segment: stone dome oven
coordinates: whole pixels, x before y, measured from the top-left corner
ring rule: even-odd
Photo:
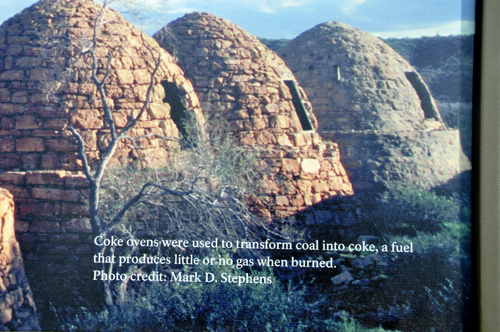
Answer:
[[[364,189],[383,189],[390,183],[431,187],[446,182],[463,169],[471,167],[462,151],[457,130],[448,130],[442,120],[433,98],[426,84],[410,64],[380,39],[346,24],[335,22],[326,22],[303,33],[286,45],[279,53],[294,73],[298,81],[308,94],[318,119],[318,130],[323,137],[339,143],[343,163],[357,192]]]
[[[257,209],[269,218],[290,216],[314,204],[338,195],[353,195],[352,187],[340,162],[336,143],[324,143],[316,132],[317,122],[306,95],[285,63],[255,37],[228,21],[205,13],[192,13],[173,21],[154,36],[162,46],[172,54],[193,84],[202,106],[203,111],[213,118],[222,118],[228,122],[230,130],[241,145],[260,152],[260,158],[270,161],[272,168],[270,176],[263,179],[267,191]],[[278,177],[283,180],[278,184]]]
[[[57,310],[77,305],[78,299],[99,300],[96,283],[92,281],[92,232],[88,215],[88,182],[81,170],[82,163],[77,157],[77,144],[68,128],[72,126],[83,138],[89,163],[93,164],[99,157],[111,132],[103,116],[103,102],[91,77],[92,67],[91,56],[83,54],[92,46],[96,8],[92,0],[42,0],[6,21],[0,27],[0,186],[11,192],[15,202],[15,220],[16,236],[21,246],[26,271],[38,310],[46,327],[56,321],[51,306]],[[133,111],[136,115],[145,104],[147,92],[151,85],[150,104],[134,128],[129,131],[130,139],[121,142],[111,163],[115,165],[131,165],[139,169],[163,167],[170,162],[171,152],[179,147],[180,130],[178,116],[193,118],[200,126],[204,121],[198,99],[191,84],[171,56],[152,38],[135,28],[114,11],[108,10],[105,24],[97,30],[96,56],[98,60],[97,77],[102,80],[108,72],[104,87],[118,133]],[[156,67],[154,58],[160,59],[153,81],[152,74]],[[0,318],[2,322],[8,322],[8,317]]]
[[[47,1],[43,0],[5,22],[0,28],[0,170],[77,170],[79,162],[76,157],[76,144],[67,138],[72,134],[66,129],[69,124],[79,130],[85,142],[90,161],[97,159],[103,142],[109,134],[109,129],[103,127],[102,103],[97,89],[90,76],[91,55],[80,55],[89,47],[93,34],[93,19],[96,14],[92,1],[78,0]],[[180,99],[185,112],[201,119],[198,101],[190,83],[169,54],[159,47],[155,41],[125,21],[120,15],[98,30],[99,75],[104,76],[109,54],[112,54],[109,76],[105,88],[117,127],[123,127],[132,110],[138,111],[144,103],[154,65],[151,51],[162,60],[154,81],[150,107],[135,129],[130,132],[131,137],[150,135],[139,142],[140,149],[132,149],[130,142],[122,144],[115,155],[115,163],[134,163],[138,168],[164,166],[170,149],[175,148],[177,143],[163,141],[152,134],[179,138],[179,132],[171,114],[172,98]],[[170,89],[168,94],[165,87]]]

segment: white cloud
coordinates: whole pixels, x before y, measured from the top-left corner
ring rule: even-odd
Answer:
[[[340,0],[336,2],[338,3],[338,5],[341,9],[341,10],[347,14],[352,14],[358,9],[356,8],[366,2],[366,0]]]
[[[274,13],[278,10],[283,8],[296,7],[300,7],[306,4],[316,0],[218,0],[218,2],[222,3],[226,3],[243,4],[246,8],[256,9],[261,12],[266,13]],[[195,2],[198,0],[189,0],[189,2]]]
[[[448,21],[434,26],[425,28],[417,29],[410,29],[381,32],[371,33],[374,35],[381,38],[418,38],[424,36],[434,36],[439,35],[444,36],[465,34],[463,35],[473,34],[475,31],[475,22],[471,21]]]
[[[282,6],[285,7],[298,7],[302,6],[308,2],[310,1],[308,0],[285,0],[283,1],[282,2]]]

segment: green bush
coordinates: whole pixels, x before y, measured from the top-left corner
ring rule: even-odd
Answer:
[[[373,324],[408,331],[456,331],[463,330],[463,311],[470,299],[470,264],[471,260],[470,243],[470,207],[466,206],[458,199],[437,195],[431,191],[408,188],[394,188],[373,204],[363,207],[363,222],[370,230],[370,234],[377,234],[381,244],[388,244],[389,253],[379,255],[375,265],[360,269],[353,267],[348,260],[343,267],[351,272],[356,280],[360,280],[356,286],[353,282],[347,289],[332,289],[331,297],[337,308],[347,310],[367,324]],[[391,245],[394,241],[400,244],[413,244],[414,253],[403,253],[391,252]],[[365,278],[375,272],[384,277],[377,280]]]
[[[371,204],[363,206],[363,223],[373,231],[373,234],[377,234],[386,238],[398,235],[416,236],[420,232],[434,234],[444,230],[446,225],[455,225],[459,227],[460,220],[465,208],[457,199],[438,195],[429,190],[416,189],[399,187],[394,187],[385,193],[380,199],[376,200]]]
[[[385,331],[381,329],[366,329],[344,312],[336,314],[330,311],[323,300],[311,301],[305,287],[283,286],[273,274],[271,270],[255,271],[246,271],[235,269],[230,266],[199,266],[189,272],[197,272],[201,274],[208,272],[216,274],[226,273],[237,276],[244,276],[247,272],[253,276],[260,276],[271,279],[271,284],[244,283],[240,286],[228,283],[143,283],[130,288],[123,302],[99,312],[92,312],[83,308],[81,313],[73,317],[65,317],[61,325],[62,330],[69,331],[360,331]],[[227,258],[227,253],[222,255]]]

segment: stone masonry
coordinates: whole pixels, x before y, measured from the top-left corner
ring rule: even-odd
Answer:
[[[385,189],[391,184],[414,185],[424,188],[430,188],[446,182],[463,170],[470,169],[470,163],[462,152],[458,130],[449,130],[445,127],[430,91],[421,77],[410,64],[380,39],[346,24],[335,22],[328,22],[319,25],[301,34],[282,49],[280,54],[307,92],[318,118],[318,130],[324,139],[331,140],[339,144],[342,161],[357,193],[371,195]]]
[[[57,310],[66,309],[80,305],[91,299],[100,300],[96,285],[91,282],[92,258],[92,238],[90,224],[88,217],[88,182],[82,172],[50,171],[7,172],[0,174],[0,187],[8,189],[14,196],[16,203],[15,217],[16,236],[21,244],[26,272],[35,296],[35,300],[43,318],[42,323],[52,320],[49,303]]]
[[[9,330],[32,331],[40,331],[37,318],[35,305],[30,287],[24,271],[23,261],[18,241],[16,239],[14,225],[14,202],[13,197],[8,190],[0,188],[0,292],[0,330],[5,331]]]
[[[353,195],[352,187],[341,163],[337,144],[331,142],[325,143],[316,132],[317,122],[305,93],[296,82],[295,77],[282,60],[255,37],[228,21],[205,13],[191,13],[170,23],[154,36],[164,48],[174,55],[178,63],[192,82],[202,105],[203,110],[209,117],[222,119],[228,123],[229,129],[242,145],[253,151],[259,151],[260,157],[271,165],[271,173],[262,180],[267,193],[256,202],[255,208],[262,215],[269,218],[288,217],[313,205],[333,197]]]
[[[87,48],[92,37],[95,13],[93,1],[83,0],[43,0],[26,9],[21,13],[6,21],[0,28],[0,170],[78,170],[82,166],[76,155],[77,147],[66,127],[70,124],[80,132],[86,144],[88,158],[91,162],[96,160],[109,137],[109,130],[104,124],[101,99],[96,87],[91,80],[91,57],[80,54]],[[196,120],[202,121],[198,100],[189,81],[185,77],[170,55],[158,46],[154,40],[135,28],[118,15],[98,30],[99,75],[104,76],[108,53],[112,54],[109,77],[105,86],[109,104],[114,110],[114,119],[118,129],[122,128],[133,110],[136,115],[144,102],[154,66],[154,62],[148,47],[161,59],[161,64],[154,81],[151,105],[137,126],[130,133],[130,137],[149,136],[136,142],[140,149],[135,149],[129,141],[120,145],[113,164],[133,165],[139,168],[166,166],[170,150],[179,145],[175,141],[164,141],[153,134],[179,139],[179,131],[171,116],[171,105],[164,101],[166,93],[162,83],[167,82],[174,84],[187,114],[192,114]],[[116,13],[108,12],[110,17]]]
[[[15,203],[16,235],[22,249],[25,267],[44,328],[55,328],[56,319],[50,307],[68,312],[82,305],[99,305],[102,298],[92,277],[92,239],[88,213],[88,182],[81,172],[82,162],[77,157],[77,144],[66,126],[71,125],[83,136],[89,164],[95,164],[110,134],[103,118],[102,103],[97,90],[90,77],[90,58],[82,55],[92,36],[95,13],[94,1],[84,0],[42,0],[0,25],[0,187],[8,189],[12,193]],[[150,106],[130,133],[130,137],[144,136],[132,145],[130,139],[119,145],[111,166],[133,166],[139,169],[163,167],[169,164],[172,152],[180,147],[178,140],[181,136],[178,122],[174,118],[174,105],[184,113],[184,117],[202,126],[204,121],[197,97],[191,84],[169,54],[152,39],[125,21],[121,16],[110,10],[107,18],[113,18],[98,30],[99,77],[103,77],[108,61],[108,53],[112,54],[109,75],[105,88],[117,128],[121,129],[132,112],[137,113],[144,103],[154,67],[151,51],[162,60],[154,80]],[[8,303],[13,309],[2,310],[1,322],[14,322],[22,315],[29,316],[25,308],[32,296],[26,292],[24,302]],[[15,288],[15,279],[11,279],[9,290]],[[165,136],[173,140],[165,140],[154,135]]]

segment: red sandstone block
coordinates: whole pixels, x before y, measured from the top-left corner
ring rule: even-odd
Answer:
[[[343,182],[342,177],[338,176],[336,177],[329,179],[328,184],[328,185],[331,191],[332,190],[337,191],[342,189],[343,187]]]
[[[32,129],[36,129],[40,126],[39,125],[36,121],[34,116],[32,115],[29,115],[25,116],[19,116],[15,118],[16,124],[15,128],[19,130]]]
[[[68,121],[67,119],[63,118],[55,118],[53,119],[47,119],[47,120],[43,122],[43,128],[46,129],[51,129],[62,130],[66,129],[66,128]]]
[[[24,76],[24,72],[21,70],[9,70],[0,74],[0,81],[19,81],[23,80]]]
[[[315,181],[314,179],[312,183],[313,187],[313,191],[316,193],[320,193],[325,192],[329,190],[328,184],[326,181],[317,179]]]
[[[15,140],[13,139],[0,139],[0,152],[14,152],[15,150]]]
[[[26,233],[24,234],[23,234],[20,240],[20,244],[24,253],[29,252],[34,249],[34,246],[36,241],[36,237],[34,234]]]
[[[76,218],[69,220],[66,224],[66,231],[70,233],[92,233],[92,230],[89,218]]]
[[[298,180],[297,181],[297,186],[298,190],[302,193],[311,193],[312,183],[313,182],[309,180],[305,180],[302,178]]]
[[[65,135],[65,132],[61,130],[56,130],[40,129],[36,129],[32,131],[32,136],[41,137],[60,137]]]
[[[67,172],[63,171],[35,171],[26,173],[26,181],[28,185],[45,185],[45,184],[62,186],[64,183],[64,178]]]
[[[60,204],[52,202],[43,202],[39,203],[25,203],[19,204],[19,209],[21,218],[30,215],[45,216],[50,217],[59,215],[60,211]]]
[[[307,194],[305,195],[304,196],[304,204],[307,206],[311,206],[313,203],[314,199],[314,195],[312,194]]]
[[[39,118],[47,118],[45,119],[54,118],[62,118],[66,117],[69,111],[67,109],[63,109],[47,106],[49,107],[37,107],[38,112],[37,114]]]
[[[8,47],[5,52],[6,55],[19,55],[21,54],[23,50],[23,46],[22,45],[14,44]]]
[[[45,170],[61,169],[61,165],[58,156],[55,154],[46,154],[42,156],[41,168]]]
[[[116,72],[117,77],[119,85],[132,84],[134,83],[134,76],[132,71],[131,70],[117,69]]]
[[[27,199],[31,198],[31,195],[29,190],[25,188],[19,187],[15,185],[8,185],[2,184],[2,187],[8,190],[9,190],[16,200],[21,199]]]
[[[9,90],[5,88],[1,88],[0,91],[0,102],[10,102],[10,92]]]
[[[133,71],[133,73],[135,84],[149,84],[151,80],[151,75],[147,69],[141,69]]]
[[[7,43],[11,45],[16,44],[21,45],[30,43],[30,39],[29,36],[23,36],[19,35],[19,36],[14,35],[10,35],[7,39]]]
[[[1,129],[0,132],[0,137],[13,137],[22,135],[22,132],[17,130],[9,130]]]
[[[121,99],[115,103],[117,107],[121,110],[141,109],[141,108],[143,105],[143,103],[139,103],[127,102]],[[145,118],[140,118],[143,119],[147,119]]]
[[[297,213],[297,208],[288,208],[281,210],[282,209],[277,209],[275,212],[275,217],[279,219],[283,219],[288,217]]]
[[[16,66],[22,68],[35,68],[39,66],[42,61],[42,59],[38,57],[31,57],[25,56],[27,57],[20,58],[20,59],[16,61]]]
[[[304,205],[304,200],[302,195],[298,194],[297,195],[290,197],[290,202],[292,206],[299,207]]]
[[[31,103],[32,105],[41,106],[55,105],[56,104],[59,102],[57,99],[53,98],[47,98],[47,95],[42,93],[39,93],[35,94],[35,93],[31,95]]]
[[[0,159],[0,168],[5,170],[8,169],[15,169],[20,167],[20,156],[16,154],[6,154],[8,155],[3,155]]]
[[[38,167],[38,155],[36,154],[28,154],[26,155],[22,155],[21,159],[22,163],[22,168],[26,170],[30,170],[37,169]]]
[[[60,232],[60,226],[58,222],[46,221],[35,221],[37,222],[32,222],[30,225],[30,232],[33,233],[51,233]]]
[[[282,168],[283,172],[290,173],[300,173],[300,165],[299,161],[295,159],[291,159],[285,158],[282,162]]]
[[[259,217],[266,219],[270,221],[271,215],[271,214],[267,208],[265,207],[254,207],[253,209],[253,213]]]
[[[18,91],[20,92],[15,92],[12,96],[12,102],[26,104],[28,100],[26,91]]]
[[[39,56],[43,54],[43,52],[47,52],[46,51],[44,48],[29,46],[24,46],[24,55],[29,56]]]
[[[62,204],[61,202],[61,215],[65,216],[67,215],[84,216],[88,216],[88,205],[84,204],[75,204],[67,203],[63,202]]]
[[[263,180],[262,183],[262,187],[265,191],[265,192],[270,194],[273,193],[277,193],[280,191],[279,188],[274,180],[270,180],[270,179],[268,180]]]
[[[35,152],[33,151],[39,152],[44,151],[45,147],[45,145],[42,138],[23,138],[21,139],[17,139],[16,142],[16,148],[18,152]]]
[[[5,183],[17,185],[22,185],[24,184],[25,174],[24,172],[5,172],[0,174],[0,183]]]
[[[87,179],[85,175],[80,173],[79,174],[75,174],[67,173],[65,177],[65,186],[69,188],[79,187],[88,188],[89,184]]]
[[[300,175],[300,179],[305,180],[314,180],[318,178],[318,173],[315,174],[311,173],[303,173]]]
[[[83,162],[79,159],[78,158],[76,153],[71,154],[67,153],[64,155],[60,155],[61,167],[62,170],[69,171],[79,171],[83,170]],[[88,157],[93,158],[90,156],[90,152]]]
[[[32,191],[33,198],[37,199],[48,200],[58,201],[73,202],[79,202],[83,200],[82,195],[76,190],[64,190],[52,188],[33,188]]]
[[[276,205],[279,206],[287,206],[289,205],[289,201],[287,197],[288,196],[276,196]]]
[[[93,84],[88,83],[78,84],[79,92],[80,94],[85,95],[93,95],[96,91],[96,86]]]
[[[0,114],[5,115],[21,114],[24,113],[25,109],[25,106],[20,104],[5,103],[1,103],[0,106]]]
[[[15,123],[14,118],[12,118],[2,117],[2,118],[0,121],[0,128],[3,129],[14,129],[15,125]]]
[[[78,150],[78,146],[67,139],[48,139],[46,142],[47,148],[48,146],[49,151],[64,152],[75,152]]]
[[[103,121],[102,117],[97,110],[81,109],[72,111],[70,120],[70,124],[77,128],[86,128],[84,129],[101,128],[103,125]]]
[[[46,73],[44,70],[40,69],[32,69],[30,72],[30,80],[33,81],[42,81],[46,79]]]

